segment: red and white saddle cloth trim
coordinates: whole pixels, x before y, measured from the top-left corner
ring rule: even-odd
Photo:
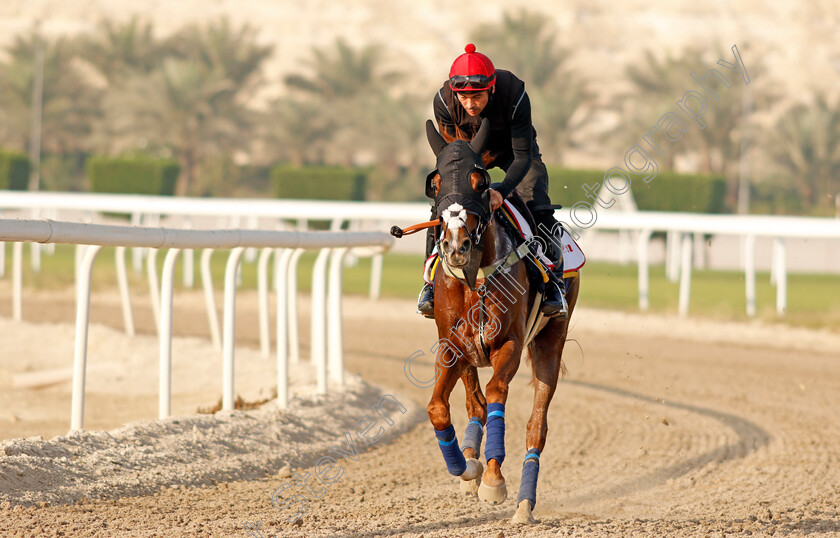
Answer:
[[[563,263],[564,277],[572,276],[569,274],[575,272],[585,265],[585,256],[581,249],[573,239],[568,231],[564,231],[560,240],[563,252]],[[504,203],[507,209],[514,218],[519,229],[523,236],[526,240],[533,236],[534,234],[524,216],[511,204],[506,199]],[[542,252],[542,249],[538,247],[541,261],[551,269],[554,265],[550,263]]]
[[[586,260],[583,251],[566,230],[562,235],[561,240],[564,264],[564,277],[570,277],[585,265]],[[526,219],[512,204],[505,200],[504,202],[506,210],[512,215],[517,226],[524,239],[528,239],[534,235]],[[437,266],[438,255],[436,246],[424,265],[423,277],[427,283],[432,284]],[[553,269],[553,265],[538,246],[539,260],[550,269]]]

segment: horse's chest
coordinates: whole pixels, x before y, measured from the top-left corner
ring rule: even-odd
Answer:
[[[472,366],[480,368],[483,367],[490,367],[491,365],[489,359],[489,350],[482,350],[476,346],[474,346],[470,354],[465,357]]]
[[[461,352],[463,358],[467,360],[472,366],[479,367],[490,367],[489,355],[490,353],[487,340],[486,327],[478,326],[478,330],[468,323],[462,323],[452,328],[451,333],[454,338],[451,339]],[[483,335],[484,341],[481,340]]]

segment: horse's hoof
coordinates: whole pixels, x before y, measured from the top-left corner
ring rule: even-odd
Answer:
[[[499,486],[488,486],[482,481],[478,488],[478,495],[480,500],[492,505],[498,505],[505,501],[507,497],[506,483]]]
[[[466,460],[466,469],[460,477],[463,481],[471,481],[478,478],[482,476],[484,471],[483,465],[476,459],[472,458]]]
[[[461,495],[473,497],[477,496],[479,487],[479,479],[472,480],[463,480],[459,482],[459,487]]]
[[[532,515],[532,509],[528,500],[524,500],[519,503],[518,507],[511,521],[514,524],[527,525],[536,523],[536,521]]]

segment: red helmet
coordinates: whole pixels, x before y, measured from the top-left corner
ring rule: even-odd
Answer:
[[[476,48],[474,44],[468,44],[465,48],[465,53],[457,57],[451,67],[449,75],[449,86],[454,92],[465,91],[478,91],[487,90],[493,86],[496,81],[494,65],[488,57],[483,54],[475,52]]]

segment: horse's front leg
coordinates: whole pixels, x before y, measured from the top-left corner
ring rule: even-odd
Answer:
[[[451,422],[449,398],[454,387],[464,368],[463,361],[453,360],[448,363],[440,358],[437,364],[439,368],[431,399],[427,409],[430,420],[435,429],[435,433],[448,470],[453,476],[458,476],[465,480],[472,480],[481,475],[481,464],[475,459],[467,461],[459,448],[456,434]],[[440,353],[448,352],[442,349]]]
[[[485,456],[487,464],[478,493],[480,499],[491,504],[499,504],[507,498],[507,491],[504,478],[501,471],[501,466],[505,457],[505,406],[509,385],[518,368],[521,354],[521,344],[516,340],[512,339],[507,341],[499,348],[492,352],[490,360],[494,372],[486,388],[487,414],[486,428],[487,432],[487,437],[485,445]]]
[[[478,459],[480,454],[486,419],[486,401],[480,387],[477,372],[477,368],[471,365],[465,365],[461,378],[465,388],[466,396],[466,405],[467,415],[470,419],[464,434],[462,452],[468,465],[474,466],[476,471],[474,479],[464,479],[460,484],[460,489],[462,493],[472,496],[477,495],[480,480],[480,476],[483,471],[483,467]]]

